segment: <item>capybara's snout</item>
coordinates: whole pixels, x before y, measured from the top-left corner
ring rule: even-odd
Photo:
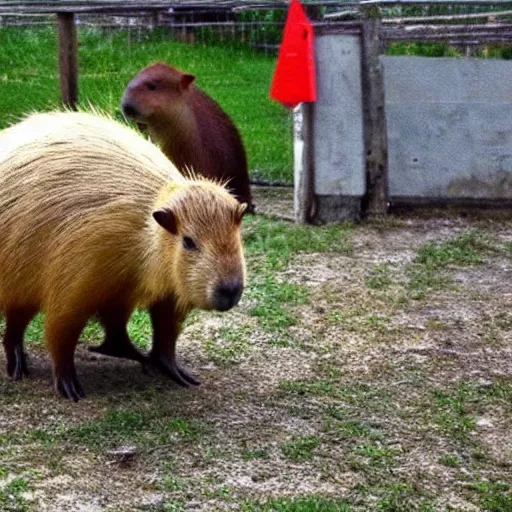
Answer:
[[[123,101],[122,104],[122,110],[124,114],[125,115],[130,118],[136,118],[140,116],[140,113],[136,107],[129,101]]]
[[[214,296],[213,298],[214,308],[219,311],[227,311],[237,305],[242,295],[244,287],[243,280],[239,278],[233,278],[219,283],[214,290]]]

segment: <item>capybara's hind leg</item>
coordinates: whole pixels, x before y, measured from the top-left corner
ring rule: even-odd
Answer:
[[[132,343],[129,337],[126,326],[130,315],[130,310],[122,308],[102,308],[98,313],[98,317],[105,330],[105,339],[101,345],[89,347],[90,351],[113,357],[124,358],[137,361],[144,365],[148,362],[148,357],[139,351]]]
[[[35,308],[17,308],[6,311],[6,329],[3,342],[7,365],[7,374],[14,380],[19,380],[24,376],[28,375],[28,371],[26,362],[26,358],[23,347],[23,341],[26,328],[31,320],[35,315],[37,311]]]
[[[178,364],[176,360],[176,342],[181,329],[184,317],[177,312],[175,301],[171,297],[154,304],[150,309],[150,313],[153,330],[153,345],[149,356],[152,363],[156,365],[159,369],[177,383],[184,387],[188,387],[191,385],[200,385],[199,381],[190,375],[183,369]]]
[[[74,363],[74,354],[79,336],[86,322],[87,318],[79,317],[75,315],[59,316],[49,315],[46,320],[45,328],[47,345],[53,360],[54,384],[57,392],[63,396],[76,402],[80,399],[84,397],[84,392],[78,380]]]

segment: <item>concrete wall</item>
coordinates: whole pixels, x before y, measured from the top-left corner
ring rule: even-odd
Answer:
[[[458,198],[512,199],[512,62],[499,60],[409,57],[383,57],[389,161],[389,193],[392,198],[398,196],[447,199]]]
[[[446,200],[469,200],[508,201],[512,199],[512,61],[473,59],[410,57],[385,57],[381,58],[384,72],[385,108],[388,137],[389,175],[389,195],[391,201]],[[358,217],[365,192],[365,153],[363,131],[360,40],[358,36],[318,33],[315,39],[317,70],[318,99],[312,108],[312,126],[308,127],[306,139],[300,135],[306,133],[301,127],[302,117],[295,115],[295,184],[304,183],[305,164],[312,151],[314,192],[312,220],[320,223]],[[296,193],[296,212],[302,209]]]
[[[361,72],[359,37],[355,36],[324,35],[316,37],[315,48],[318,83],[317,88],[318,97],[314,109],[313,121],[314,139],[315,187],[316,194],[322,196],[334,195],[363,196],[365,187],[364,174],[364,155],[362,117]]]

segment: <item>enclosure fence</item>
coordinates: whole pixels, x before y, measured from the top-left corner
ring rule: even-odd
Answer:
[[[480,0],[367,0],[359,2],[327,1],[303,2],[318,34],[334,34],[357,37],[361,43],[360,68],[364,162],[364,191],[357,215],[384,215],[390,207],[389,186],[388,139],[382,57],[393,43],[444,43],[462,50],[465,56],[473,56],[479,48],[512,44],[512,1]],[[77,26],[91,26],[109,28],[127,28],[141,32],[161,28],[167,29],[171,37],[192,44],[220,41],[231,41],[252,46],[263,52],[277,54],[289,2],[263,1],[230,1],[208,2],[149,0],[145,2],[96,1],[30,2],[0,1],[0,26],[34,26],[57,23],[59,38],[59,67],[62,101],[74,109],[78,97]],[[300,156],[302,175],[295,174],[296,218],[303,222],[318,222],[318,196],[315,192],[314,104],[304,104],[301,111],[303,151]]]

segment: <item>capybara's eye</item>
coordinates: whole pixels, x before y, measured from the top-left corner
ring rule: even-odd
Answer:
[[[184,236],[183,239],[183,246],[186,250],[191,251],[192,251],[198,248],[194,240],[191,238],[187,236]]]
[[[152,91],[156,90],[157,87],[155,83],[153,82],[147,82],[146,85],[149,91],[150,90]]]

